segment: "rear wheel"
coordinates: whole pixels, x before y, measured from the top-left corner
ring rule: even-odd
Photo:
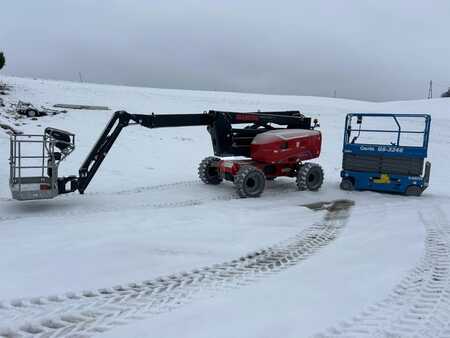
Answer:
[[[218,167],[218,163],[221,159],[214,157],[207,157],[199,163],[198,173],[200,180],[206,184],[217,185],[222,182],[222,178]]]
[[[348,191],[351,191],[355,189],[355,186],[353,180],[349,178],[343,178],[340,184],[340,189]]]
[[[262,193],[264,191],[266,178],[263,172],[259,169],[255,167],[251,166],[244,166],[239,170],[234,179],[234,183],[237,190],[238,194],[241,198],[252,197],[259,197]]]
[[[420,187],[416,186],[408,186],[405,192],[405,195],[410,196],[420,196],[422,193],[422,189]]]
[[[300,191],[308,190],[313,191],[317,191],[321,186],[323,182],[324,176],[322,167],[320,165],[313,163],[305,163],[299,167],[297,175],[297,186]]]

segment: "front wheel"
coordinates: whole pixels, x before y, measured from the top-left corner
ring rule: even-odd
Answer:
[[[266,179],[264,173],[259,169],[253,166],[243,166],[238,172],[234,178],[234,184],[237,190],[238,195],[242,198],[251,197],[259,197],[263,193],[265,186]]]
[[[299,167],[297,174],[297,178],[296,180],[297,186],[300,191],[308,190],[313,191],[317,191],[322,185],[324,177],[323,169],[320,165],[313,163],[305,163]]]
[[[219,158],[213,157],[206,157],[199,165],[198,171],[199,179],[206,184],[217,185],[222,182],[222,178],[220,174],[218,166]]]
[[[341,190],[352,191],[356,188],[355,187],[353,180],[349,178],[343,178],[340,184],[340,188]]]

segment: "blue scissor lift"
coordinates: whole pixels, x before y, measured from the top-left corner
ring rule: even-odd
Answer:
[[[431,117],[427,114],[389,114],[351,113],[346,116],[343,150],[343,159],[341,175],[342,179],[340,186],[342,190],[371,190],[383,192],[401,193],[406,195],[419,196],[428,187],[431,167],[430,162],[426,162],[424,171],[424,162],[427,156]],[[381,128],[368,129],[361,127],[368,120],[377,126],[377,121],[389,122],[394,128],[385,129]],[[412,122],[416,128],[402,129],[402,121]],[[381,135],[385,135],[387,139],[393,139],[388,143],[379,141]],[[411,139],[416,140],[415,144],[411,145]]]

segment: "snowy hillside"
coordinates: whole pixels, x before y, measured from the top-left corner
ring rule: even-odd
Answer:
[[[212,152],[210,137],[204,127],[148,129],[133,125],[123,132],[84,195],[72,194],[45,201],[19,202],[11,200],[8,184],[9,136],[0,129],[0,337],[309,337],[415,336],[450,337],[450,161],[447,154],[450,143],[450,99],[377,103],[328,98],[153,89],[12,78],[5,78],[14,87],[9,96],[3,96],[6,104],[20,100],[32,102],[35,106],[68,103],[110,106],[111,111],[69,110],[68,114],[12,121],[0,106],[0,123],[19,124],[15,127],[26,132],[42,133],[47,125],[76,133],[76,150],[61,166],[61,175],[77,175],[78,169],[115,109],[134,113],[197,113],[212,109],[239,111],[274,110],[300,110],[306,115],[320,120],[323,137],[322,155],[317,160],[325,169],[325,184],[319,192],[297,192],[293,179],[279,179],[269,183],[261,199],[238,199],[230,182],[215,186],[205,186],[197,178],[197,164]],[[339,189],[344,119],[347,112],[385,112],[430,113],[432,117],[429,159],[432,163],[430,188],[419,198],[366,192],[346,192]],[[330,202],[317,210],[303,206],[318,202]],[[349,200],[338,208],[329,207],[335,200]]]

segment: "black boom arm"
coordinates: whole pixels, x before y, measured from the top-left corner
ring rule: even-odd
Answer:
[[[258,112],[246,113],[211,111],[200,114],[131,114],[124,111],[119,111],[114,113],[104,130],[79,169],[79,177],[59,178],[59,193],[65,193],[77,190],[83,194],[124,127],[137,124],[150,128],[198,126],[207,126],[212,139],[214,153],[218,156],[240,155],[248,156],[249,142],[259,133],[274,129],[278,129],[282,126],[286,128],[311,129],[311,119],[302,115],[299,111],[267,112]],[[233,129],[232,124],[248,124],[244,129]],[[65,186],[67,182],[71,183],[70,191],[66,190]]]
[[[131,124],[139,124],[147,128],[170,127],[193,126],[208,125],[208,114],[185,114],[163,115],[156,115],[130,114],[124,111],[119,111],[114,113],[104,130],[79,169],[79,174],[77,188],[82,195],[96,173],[112,146],[123,129]]]

